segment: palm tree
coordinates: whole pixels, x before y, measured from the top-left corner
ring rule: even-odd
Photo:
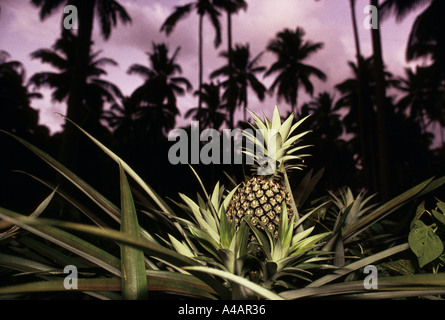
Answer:
[[[61,72],[40,72],[33,75],[29,80],[29,84],[39,88],[43,86],[47,86],[53,89],[52,95],[52,99],[59,102],[66,101],[70,94],[70,80],[75,71],[74,69],[76,57],[75,50],[77,38],[69,32],[65,32],[63,37],[57,40],[51,49],[40,49],[31,53],[32,59],[40,59],[43,63],[47,63]],[[94,123],[99,124],[102,117],[104,102],[113,103],[116,97],[121,98],[122,94],[117,86],[99,77],[107,74],[103,67],[107,65],[118,66],[114,60],[107,58],[98,58],[100,51],[94,53],[90,54],[88,66],[86,70],[86,83],[84,96],[82,104],[86,109],[81,120],[83,124],[87,118],[90,124]]]
[[[429,74],[431,75],[430,68],[417,66],[415,72],[410,68],[405,68],[405,78],[401,78],[398,89],[405,93],[398,102],[396,107],[402,112],[407,112],[407,117],[420,123],[423,132],[425,132],[425,112],[434,102],[434,94],[435,88],[431,82]]]
[[[132,97],[138,105],[140,112],[139,119],[146,124],[146,130],[152,133],[156,136],[161,133],[165,133],[174,127],[175,123],[175,119],[179,112],[177,105],[176,95],[183,95],[188,91],[192,91],[192,86],[186,78],[176,75],[182,73],[182,70],[176,59],[181,47],[177,48],[171,57],[169,57],[168,48],[164,43],[158,44],[152,43],[152,52],[147,54],[151,65],[148,67],[138,64],[131,65],[127,74],[136,74],[144,77],[144,83],[133,92]]]
[[[136,138],[133,134],[135,130],[134,125],[136,120],[138,116],[138,111],[137,104],[134,98],[126,96],[127,97],[122,97],[121,101],[117,101],[111,105],[110,109],[104,112],[104,118],[108,123],[109,126],[113,131],[114,136],[120,139],[124,139],[123,144],[129,142],[124,140],[129,137],[131,139]]]
[[[78,28],[77,33],[78,41],[75,51],[75,63],[70,81],[69,97],[67,103],[67,117],[81,125],[83,124],[79,122],[85,109],[81,106],[84,100],[85,89],[89,60],[93,26],[94,15],[97,14],[102,35],[105,40],[109,39],[111,32],[111,28],[116,26],[119,19],[124,24],[131,22],[131,18],[123,7],[116,0],[30,0],[36,7],[40,7],[40,19],[44,20],[53,13],[55,9],[59,8],[63,5],[75,5],[78,11]],[[77,134],[73,126],[66,126],[64,133],[61,153],[62,161],[74,169],[77,165],[77,159],[78,149]],[[63,28],[62,33],[67,32]]]
[[[188,16],[194,10],[199,16],[199,90],[200,92],[203,82],[203,20],[206,15],[209,17],[216,33],[214,41],[215,48],[219,46],[221,42],[221,29],[219,21],[220,13],[217,8],[214,0],[197,0],[182,6],[175,7],[175,11],[167,18],[161,27],[161,31],[166,31],[167,36],[171,33],[178,22]],[[199,96],[198,108],[201,108],[201,97]]]
[[[307,93],[313,95],[314,89],[309,77],[314,76],[322,80],[326,80],[326,75],[321,71],[313,66],[305,64],[302,61],[306,59],[311,55],[319,50],[323,47],[323,43],[314,43],[303,40],[305,33],[302,28],[298,27],[293,31],[287,28],[276,34],[276,38],[270,41],[267,47],[268,50],[275,54],[277,59],[265,74],[265,77],[277,72],[280,72],[272,84],[269,90],[274,91],[277,87],[277,93],[278,99],[284,98],[287,103],[291,104],[292,108],[293,113],[297,104],[298,92],[301,83]]]
[[[311,114],[312,120],[314,124],[311,129],[318,134],[323,139],[329,141],[333,141],[339,138],[343,132],[343,128],[340,116],[334,109],[334,98],[329,92],[321,92],[316,98],[309,102],[304,104],[301,109],[303,116]]]
[[[202,102],[206,105],[206,108],[199,109],[199,107],[193,108],[187,111],[185,115],[186,118],[192,117],[196,119],[200,122],[201,131],[206,128],[212,128],[217,130],[227,121],[225,113],[221,111],[222,107],[222,100],[220,94],[220,84],[214,84],[212,81],[210,84],[204,83],[201,92],[197,91],[195,94],[201,95]]]
[[[25,70],[22,64],[18,61],[8,61],[10,55],[5,51],[0,51],[0,97],[1,105],[0,128],[16,134],[26,135],[36,131],[38,124],[38,111],[34,110],[30,105],[31,99],[43,97],[38,93],[29,91],[29,87],[25,84]]]
[[[364,184],[373,192],[378,191],[377,180],[376,162],[375,119],[375,113],[373,109],[374,89],[374,84],[372,72],[372,58],[361,61],[360,66],[349,61],[349,65],[353,73],[353,77],[345,80],[336,85],[336,89],[342,94],[335,105],[335,110],[339,110],[343,108],[347,109],[343,122],[347,132],[355,135],[351,142],[359,156],[363,170],[364,176]],[[362,118],[364,121],[357,121]]]
[[[376,98],[377,128],[377,133],[379,160],[379,171],[380,193],[382,200],[387,200],[391,195],[391,180],[390,156],[389,133],[389,120],[392,116],[386,106],[386,86],[385,82],[383,57],[381,44],[380,25],[376,28],[371,28],[373,55],[374,69],[376,85]],[[378,8],[378,0],[370,0],[370,5]]]
[[[249,86],[257,96],[259,100],[263,100],[265,96],[266,88],[257,78],[255,74],[265,71],[266,67],[264,66],[257,66],[263,53],[260,53],[252,59],[251,58],[249,44],[242,45],[236,44],[230,58],[228,51],[223,51],[220,55],[230,61],[232,61],[232,67],[229,62],[222,67],[212,72],[210,77],[213,78],[224,76],[228,77],[222,82],[222,86],[226,89],[222,97],[227,101],[229,101],[229,95],[234,94],[236,104],[233,106],[228,103],[230,122],[230,127],[233,128],[233,121],[234,107],[239,106],[243,107],[243,118],[246,122],[246,112],[248,100],[248,91]],[[232,80],[228,78],[230,72],[232,76]]]
[[[232,55],[232,15],[236,13],[241,10],[247,10],[248,5],[247,5],[246,1],[242,0],[215,0],[215,4],[225,10],[227,14],[227,50],[229,58],[229,73],[228,78],[231,83],[232,77],[232,62],[230,58]],[[228,109],[235,109],[236,103],[236,93],[231,91],[231,87],[228,88],[227,103],[229,105],[234,106]]]
[[[429,79],[433,78],[436,82],[432,88],[438,96],[434,98],[435,103],[429,105],[429,109],[422,112],[429,114],[430,120],[434,119],[444,127],[442,101],[443,103],[444,89],[442,85],[436,85],[445,79],[445,38],[443,32],[445,22],[441,14],[445,9],[443,1],[431,0],[385,0],[381,6],[380,12],[383,18],[389,16],[389,14],[394,13],[397,21],[403,20],[407,14],[427,5],[426,9],[421,12],[414,21],[409,37],[406,52],[406,60],[411,61],[423,57],[432,58],[433,62],[428,69]]]
[[[362,74],[367,72],[366,66],[361,52],[360,43],[358,32],[356,15],[355,11],[356,0],[350,0],[350,7],[356,53],[357,66],[356,70],[352,64],[351,66],[355,72],[357,81],[356,94],[356,104],[349,104],[357,106],[345,118],[349,117],[349,125],[351,126],[355,123],[357,126],[357,137],[360,143],[360,151],[365,180],[366,185],[371,189],[377,188],[375,184],[373,186],[373,181],[375,181],[375,177],[373,176],[374,164],[370,156],[373,157],[373,152],[370,152],[368,133],[369,129],[369,120],[367,116],[369,105],[369,100],[365,100],[367,96],[369,96],[367,79],[365,79],[370,77]]]
[[[231,53],[232,47],[232,18],[231,20],[232,15],[236,13],[241,10],[247,10],[248,5],[246,1],[244,0],[214,0],[215,5],[225,10],[227,14],[227,52]]]

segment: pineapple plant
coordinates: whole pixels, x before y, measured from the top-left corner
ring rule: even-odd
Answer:
[[[293,169],[301,169],[303,165],[302,158],[309,155],[305,154],[296,154],[296,152],[310,146],[308,145],[295,146],[308,131],[294,135],[295,131],[306,118],[304,118],[292,125],[294,118],[293,113],[282,122],[278,108],[275,105],[272,122],[264,115],[264,122],[256,115],[249,110],[254,119],[255,125],[251,125],[256,133],[255,135],[245,129],[243,133],[249,143],[245,147],[244,153],[253,159],[252,170],[253,176],[242,183],[230,202],[227,213],[229,222],[234,220],[237,230],[243,217],[249,218],[252,225],[261,229],[266,229],[277,238],[283,205],[285,202],[288,212],[289,221],[296,213],[296,209],[287,178],[287,171]],[[288,163],[292,160],[297,160],[299,163]]]

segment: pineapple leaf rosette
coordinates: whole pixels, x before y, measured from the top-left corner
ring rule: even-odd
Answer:
[[[264,122],[256,115],[250,111],[256,124],[252,126],[254,132],[244,129],[243,133],[247,140],[244,152],[252,164],[253,177],[245,182],[234,196],[230,204],[228,213],[229,219],[234,218],[238,228],[240,219],[246,216],[251,216],[251,223],[255,226],[265,227],[277,238],[283,204],[287,206],[289,220],[293,217],[296,210],[287,177],[287,170],[302,168],[302,158],[310,155],[295,153],[310,146],[308,145],[297,146],[297,142],[310,131],[292,135],[298,127],[307,117],[293,124],[293,113],[282,123],[278,109],[276,106],[271,123],[264,115]]]
[[[309,145],[298,145],[301,138],[310,131],[296,134],[297,129],[305,119],[295,122],[292,113],[283,123],[276,106],[271,122],[265,116],[263,121],[251,112],[256,124],[252,125],[253,130],[246,129],[242,132],[248,142],[243,152],[247,155],[247,162],[251,163],[253,176],[226,194],[224,187],[218,183],[209,195],[203,187],[205,197],[198,196],[198,203],[184,195],[180,195],[185,204],[181,206],[191,215],[191,221],[181,220],[187,231],[184,241],[180,241],[170,236],[170,243],[177,251],[199,261],[204,266],[184,268],[189,271],[210,273],[226,279],[226,283],[235,299],[260,297],[273,298],[267,294],[284,288],[299,287],[300,280],[303,287],[310,279],[310,269],[330,266],[321,264],[328,252],[316,251],[330,233],[325,233],[312,235],[313,227],[304,230],[302,225],[303,221],[322,207],[324,203],[299,217],[293,198],[287,175],[287,170],[303,168],[302,158],[309,155],[296,153]],[[203,185],[195,171],[198,181]]]

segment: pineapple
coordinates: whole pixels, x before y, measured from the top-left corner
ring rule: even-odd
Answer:
[[[285,202],[289,219],[295,214],[294,209],[293,197],[286,187],[285,179],[287,179],[286,170],[302,168],[302,159],[306,154],[293,155],[295,152],[309,146],[295,146],[298,140],[310,131],[303,132],[297,135],[291,135],[295,130],[306,118],[299,121],[293,125],[293,113],[282,123],[278,109],[276,106],[271,123],[264,115],[264,122],[257,116],[249,110],[254,119],[256,126],[252,126],[257,132],[256,136],[246,130],[242,132],[250,143],[243,153],[253,158],[253,177],[241,184],[229,203],[227,214],[229,221],[235,220],[235,227],[238,229],[242,219],[247,216],[251,217],[251,224],[262,229],[266,228],[276,238],[280,224],[282,208]],[[300,160],[301,163],[290,165],[286,162],[290,160]],[[255,154],[252,146],[257,148]],[[268,166],[264,167],[267,162]],[[258,137],[258,133],[262,135]]]

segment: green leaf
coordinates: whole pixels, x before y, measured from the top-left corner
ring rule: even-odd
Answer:
[[[405,276],[381,277],[378,281],[378,289],[369,290],[364,288],[363,280],[355,281],[348,281],[330,285],[318,286],[319,287],[308,286],[302,289],[290,290],[279,294],[286,299],[317,298],[329,298],[334,299],[338,297],[353,299],[386,299],[444,294],[445,292],[445,273],[439,273],[437,274],[417,274]]]
[[[193,276],[182,274],[163,271],[147,271],[147,290],[154,291],[169,292],[171,293],[208,299],[215,299],[215,292],[212,288]],[[29,293],[36,292],[40,293],[45,292],[67,292],[63,285],[63,278],[53,279],[55,280],[41,281],[4,287],[0,287],[0,295],[5,294],[10,294]],[[111,278],[92,278],[88,279],[78,278],[78,290],[82,291],[97,292],[101,293],[107,290],[107,293],[103,293],[104,296],[108,296],[114,299],[122,299],[120,295],[113,295],[108,291],[122,291],[122,286],[121,279],[116,277]]]
[[[359,260],[334,271],[334,272],[323,277],[318,279],[307,286],[308,287],[319,287],[339,278],[356,270],[359,269],[390,256],[409,249],[409,243],[405,243],[388,249],[368,257]]]
[[[443,251],[444,248],[441,239],[436,235],[431,226],[426,226],[421,220],[417,220],[414,225],[414,227],[409,234],[408,241],[411,249],[415,254],[418,258],[419,263],[420,267],[424,266],[428,263],[438,258]]]
[[[61,116],[74,125],[92,141],[100,148],[111,158],[115,161],[122,166],[126,173],[136,181],[141,187],[151,198],[159,207],[163,212],[168,213],[174,213],[171,209],[165,202],[162,198],[158,196],[154,190],[147,184],[143,181],[141,177],[124,161],[109,149],[74,122],[62,115]]]
[[[413,187],[396,197],[380,206],[365,216],[361,218],[354,223],[348,226],[344,229],[342,234],[346,244],[347,240],[345,239],[352,239],[365,230],[371,225],[398,209],[408,201],[420,195],[424,194],[426,189],[430,190],[432,186],[437,187],[438,183],[433,179],[435,178],[431,178]]]
[[[135,300],[144,299],[148,298],[145,264],[143,251],[137,248],[123,244],[121,246],[121,261],[122,279],[123,299]],[[139,237],[139,225],[135,207],[130,187],[123,168],[120,165],[121,212],[121,231],[125,234],[135,237]]]
[[[31,213],[29,217],[36,218],[45,210],[51,201],[56,191],[55,189],[42,203],[40,203],[33,213]],[[19,229],[20,228],[16,225],[7,221],[4,221],[7,226],[11,225],[12,227],[8,230],[2,233],[0,233],[0,240],[7,237]]]
[[[432,213],[435,218],[445,226],[445,214],[441,214],[440,212],[436,210],[432,210]]]
[[[217,242],[221,241],[220,240],[218,231],[215,220],[213,219],[211,214],[205,211],[200,209],[198,205],[194,202],[190,198],[183,194],[179,194],[182,200],[188,205],[192,212],[200,228],[205,232],[213,239]]]
[[[437,202],[437,209],[438,209],[442,212],[440,213],[438,210],[432,210],[432,213],[435,218],[444,225],[445,225],[445,203],[441,201]]]
[[[107,252],[76,236],[52,226],[40,224],[40,222],[47,219],[33,219],[4,208],[0,208],[0,218],[10,221],[15,224],[26,230],[58,245],[78,255],[118,276],[121,276],[120,265],[120,260]]]
[[[283,298],[275,293],[266,289],[265,288],[254,283],[246,279],[228,272],[216,269],[205,267],[184,267],[184,269],[207,273],[222,277],[245,287],[249,289],[260,296],[267,299],[274,300],[283,300]]]
[[[126,235],[119,231],[105,228],[101,228],[89,225],[77,223],[59,221],[47,219],[33,219],[13,212],[4,208],[0,208],[0,218],[6,218],[16,224],[20,224],[20,226],[29,231],[40,230],[44,232],[33,232],[49,240],[53,240],[50,236],[56,235],[60,234],[60,238],[69,242],[66,244],[55,238],[54,242],[81,256],[121,277],[121,270],[112,269],[107,263],[115,262],[116,258],[110,255],[95,257],[101,254],[105,255],[104,251],[96,247],[53,226],[74,230],[80,232],[130,245],[142,250],[150,256],[166,261],[178,267],[200,264],[194,260],[162,246],[155,242],[131,236]],[[218,281],[202,273],[198,278],[213,288],[224,299],[229,298],[229,291]],[[117,268],[120,268],[120,262],[117,258]],[[72,243],[75,248],[70,248]],[[49,235],[45,234],[50,231]]]
[[[444,214],[445,216],[445,203],[439,200],[437,203],[437,207],[439,208],[443,215]]]
[[[73,198],[72,196],[65,192],[60,188],[51,183],[26,172],[19,170],[12,170],[15,172],[22,173],[38,181],[49,188],[56,191],[60,196],[66,200],[77,209],[81,212],[87,217],[94,223],[99,226],[106,227],[108,225],[92,212],[92,210],[79,202],[79,201]],[[118,214],[117,210],[115,214]]]
[[[190,258],[194,258],[195,256],[193,252],[187,245],[182,242],[181,242],[174,237],[172,235],[168,234],[171,244],[177,252],[185,256]]]
[[[120,222],[119,211],[118,207],[112,203],[106,198],[87,183],[59,162],[40,149],[36,147],[24,140],[12,134],[5,131],[0,130],[11,136],[39,157],[63,176],[67,179],[107,213],[116,221],[119,223]]]
[[[226,249],[229,249],[235,234],[235,222],[233,218],[231,222],[228,221],[228,217],[225,211],[225,210],[224,206],[221,206],[220,215],[220,230],[221,246]]]

